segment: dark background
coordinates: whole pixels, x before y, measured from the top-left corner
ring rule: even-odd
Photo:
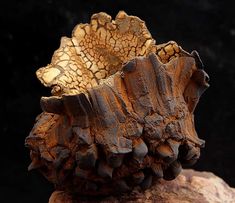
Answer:
[[[235,187],[235,158],[234,154],[235,146],[235,126],[234,122],[235,110],[235,53],[234,49],[235,31],[235,7],[231,1],[207,0],[185,0],[157,1],[151,2],[146,0],[137,2],[133,2],[125,0],[115,1],[94,1],[88,0],[84,1],[28,0],[6,0],[0,2],[0,51],[1,61],[0,65],[2,86],[1,101],[1,115],[0,164],[0,202],[33,202],[38,203],[47,202],[53,189],[52,185],[36,172],[27,172],[27,167],[30,162],[29,151],[24,146],[24,140],[32,128],[36,115],[41,112],[39,102],[41,96],[50,95],[50,90],[41,85],[35,75],[35,71],[40,67],[48,64],[54,51],[58,48],[61,36],[71,36],[71,31],[76,24],[89,22],[90,16],[95,12],[105,11],[114,18],[119,10],[125,10],[128,14],[136,15],[145,21],[150,31],[158,44],[171,40],[175,40],[186,50],[190,51],[194,49],[198,50],[205,65],[205,69],[210,76],[210,87],[202,97],[195,113],[196,126],[199,136],[206,141],[206,147],[202,151],[201,160],[192,168],[214,172],[221,177],[231,186]]]

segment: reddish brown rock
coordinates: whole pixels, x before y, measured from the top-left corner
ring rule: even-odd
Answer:
[[[74,199],[69,195],[62,191],[56,191],[52,194],[50,198],[49,203],[90,203],[122,203],[120,202],[132,203],[136,202],[143,203],[235,203],[235,188],[230,187],[220,178],[209,172],[199,172],[191,170],[184,170],[175,180],[169,181],[160,180],[156,181],[156,179],[150,189],[143,191],[137,187],[129,194],[118,197],[113,196],[105,198],[80,198]]]

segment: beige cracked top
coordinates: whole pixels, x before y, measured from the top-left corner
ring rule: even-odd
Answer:
[[[77,94],[85,91],[90,88],[98,85],[101,80],[117,72],[122,68],[122,64],[138,56],[145,56],[154,51],[163,63],[166,63],[173,58],[187,53],[173,41],[160,45],[155,45],[155,41],[146,27],[145,22],[134,16],[128,16],[124,11],[120,11],[114,20],[107,14],[103,12],[92,15],[90,24],[80,24],[75,27],[72,33],[72,38],[62,37],[59,49],[55,51],[50,64],[45,67],[40,68],[36,73],[38,78],[45,86],[52,87],[52,95],[73,94]]]

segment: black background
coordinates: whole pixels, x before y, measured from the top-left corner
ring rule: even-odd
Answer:
[[[1,61],[0,65],[1,91],[1,104],[0,165],[0,202],[47,202],[53,189],[52,185],[36,172],[27,172],[27,167],[30,162],[29,151],[24,146],[24,140],[32,128],[36,115],[41,112],[39,102],[41,96],[50,95],[50,90],[41,85],[35,75],[35,71],[40,67],[48,64],[54,51],[58,48],[61,36],[71,36],[71,31],[76,24],[89,22],[90,16],[95,12],[105,11],[114,18],[119,10],[124,10],[131,15],[136,15],[145,21],[157,44],[173,40],[177,42],[186,50],[190,51],[194,49],[198,50],[205,65],[205,70],[210,76],[210,87],[202,97],[195,113],[196,128],[200,137],[206,140],[206,147],[202,151],[201,159],[193,168],[200,170],[211,171],[223,178],[230,186],[235,186],[235,158],[234,154],[235,146],[235,118],[235,53],[234,49],[235,31],[235,7],[231,1],[193,0],[149,1],[145,0],[132,2],[127,0],[113,1],[94,1],[88,0],[84,1],[34,0],[6,0],[0,2],[0,51]]]

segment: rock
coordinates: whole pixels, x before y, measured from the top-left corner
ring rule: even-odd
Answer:
[[[81,203],[101,203],[116,202],[114,203],[126,202],[130,203],[133,202],[148,203],[152,202],[163,203],[214,203],[235,203],[235,188],[230,187],[220,178],[216,176],[210,172],[200,172],[192,170],[184,170],[175,180],[171,181],[159,180],[155,180],[153,185],[148,189],[143,192],[139,187],[135,188],[132,192],[118,197],[113,196],[99,200],[95,199],[85,199],[75,200],[70,196],[64,192],[60,191],[56,191],[52,194],[50,198],[49,203],[68,203],[72,202]]]

